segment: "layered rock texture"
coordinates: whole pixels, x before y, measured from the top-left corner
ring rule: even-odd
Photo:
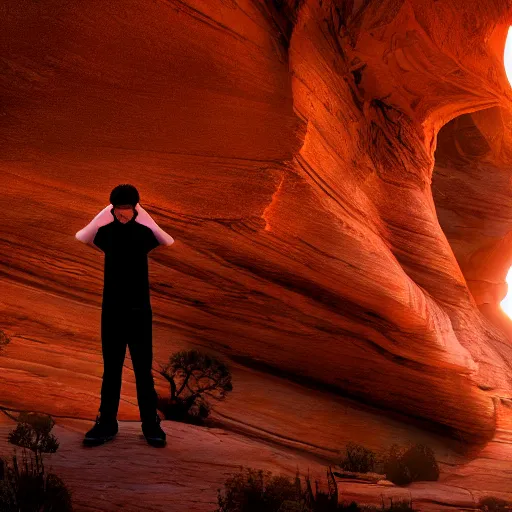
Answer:
[[[8,0],[0,6],[1,73],[0,170],[2,178],[1,327],[13,339],[0,358],[1,405],[14,410],[31,409],[71,418],[94,418],[98,408],[102,366],[99,331],[104,256],[75,240],[74,234],[107,205],[110,192],[118,183],[132,183],[139,189],[142,205],[177,242],[150,253],[150,276],[154,323],[155,369],[179,348],[200,347],[247,366],[315,385],[378,408],[383,415],[399,414],[405,423],[419,422],[474,444],[491,440],[499,426],[497,411],[512,395],[512,326],[498,305],[506,293],[505,275],[512,263],[511,87],[504,72],[503,51],[512,13],[510,0],[172,0],[103,2]],[[127,375],[119,417],[137,421],[134,384]],[[233,396],[240,414],[251,415],[250,386],[238,392],[235,380]],[[327,414],[308,417],[308,428],[340,424]],[[289,423],[282,421],[273,430],[286,438]],[[167,391],[164,380],[157,382],[161,395]]]

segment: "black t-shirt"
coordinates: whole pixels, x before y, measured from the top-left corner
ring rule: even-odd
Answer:
[[[93,243],[105,253],[104,274],[104,282],[102,307],[111,309],[126,308],[144,308],[151,309],[149,287],[148,264],[147,254],[153,249],[158,246],[159,242],[150,228],[135,221],[137,214],[130,221],[124,224],[114,216],[114,221],[99,228],[94,239]]]

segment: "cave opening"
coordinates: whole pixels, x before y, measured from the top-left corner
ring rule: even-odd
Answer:
[[[512,214],[512,127],[512,114],[499,107],[493,107],[458,116],[442,127],[438,134],[434,168],[432,178],[432,192],[439,223],[448,240],[465,278],[469,289],[480,311],[494,323],[512,333],[512,323],[509,318],[503,319],[505,308],[500,305],[504,300],[504,305],[512,315],[512,298],[505,299],[508,288],[506,277],[512,278]]]
[[[449,242],[467,283],[469,289],[479,309],[493,322],[512,334],[512,287],[508,287],[512,280],[512,180],[512,116],[507,109],[496,106],[458,116],[442,127],[438,134],[434,169],[432,177],[432,192],[439,222]],[[508,81],[512,85],[512,27],[508,27],[503,54],[503,64]]]

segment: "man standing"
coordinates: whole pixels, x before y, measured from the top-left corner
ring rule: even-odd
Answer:
[[[139,193],[133,185],[123,184],[114,188],[109,196],[111,204],[99,213],[90,224],[76,234],[77,239],[101,250],[105,253],[104,272],[104,282],[101,319],[101,333],[104,368],[101,392],[101,404],[95,425],[85,435],[83,443],[87,445],[98,445],[114,438],[118,431],[117,416],[121,389],[123,364],[127,345],[129,348],[136,380],[137,396],[143,433],[148,443],[155,446],[166,446],[166,436],[160,425],[160,419],[157,412],[157,398],[152,373],[152,311],[150,299],[147,254],[161,244],[170,246],[175,240],[162,230],[139,204]]]

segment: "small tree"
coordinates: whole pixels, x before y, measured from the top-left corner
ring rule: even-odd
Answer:
[[[404,453],[402,460],[405,465],[409,470],[412,481],[437,481],[439,478],[440,470],[433,451],[430,447],[422,444],[415,444]]]
[[[30,450],[35,453],[36,466],[39,471],[39,464],[44,469],[42,458],[42,453],[55,453],[60,445],[54,435],[50,433],[55,423],[52,417],[48,415],[29,412],[21,412],[17,419],[18,424],[14,430],[9,433],[8,438],[9,442],[16,445]]]
[[[249,467],[245,468],[240,467],[240,472],[229,477],[225,483],[225,493],[223,497],[219,489],[217,490],[218,494],[217,498],[219,507],[215,512],[259,512],[263,510],[267,512],[277,512],[283,500],[294,500],[299,497],[296,487],[288,478],[279,476],[272,476],[270,471],[257,470]]]
[[[505,500],[491,496],[483,498],[479,501],[478,507],[480,511],[487,512],[512,512],[512,503],[510,503]]]
[[[388,456],[385,459],[384,469],[386,474],[386,478],[397,485],[406,485],[414,481],[434,481],[439,479],[439,468],[432,449],[427,446],[421,444],[417,444],[406,449],[395,444],[391,446]]]
[[[341,460],[339,466],[343,469],[347,471],[363,473],[372,472],[375,470],[376,458],[376,454],[363,446],[352,442],[346,444],[345,453],[344,457]]]
[[[315,480],[316,492],[313,492],[309,475],[305,477],[305,489],[302,490],[298,469],[294,483],[286,476],[272,476],[271,472],[246,468],[241,467],[240,472],[228,478],[224,485],[225,489],[223,495],[219,488],[217,497],[219,507],[214,512],[359,512],[417,512],[412,506],[412,502],[399,500],[396,504],[390,497],[390,507],[385,506],[383,497],[382,501],[382,508],[365,505],[359,506],[354,500],[349,504],[338,502],[338,487],[330,466],[327,470],[328,492],[319,491],[319,482]]]
[[[0,510],[7,512],[51,512],[55,511],[64,512],[72,512],[71,496],[62,480],[56,475],[52,473],[45,474],[42,453],[54,453],[58,448],[59,444],[57,440],[50,432],[54,425],[53,419],[47,415],[23,412],[18,417],[18,426],[8,434],[8,441],[23,448],[21,464],[19,464],[16,452],[12,457],[12,468],[7,459],[1,459],[0,470]],[[35,462],[32,457],[32,452],[35,453]],[[31,455],[27,457],[27,449]]]
[[[404,449],[394,443],[390,448],[389,453],[385,459],[384,466],[384,472],[386,476],[386,479],[398,485],[406,485],[412,481],[409,470],[405,465],[402,460]]]
[[[208,399],[221,400],[225,398],[227,392],[232,390],[231,374],[227,366],[216,358],[194,349],[175,353],[170,359],[168,364],[158,372],[170,383],[170,397],[164,399],[159,397],[158,407],[163,413],[166,419],[171,419],[181,421],[189,419],[195,419],[201,421],[209,415],[211,405]]]

